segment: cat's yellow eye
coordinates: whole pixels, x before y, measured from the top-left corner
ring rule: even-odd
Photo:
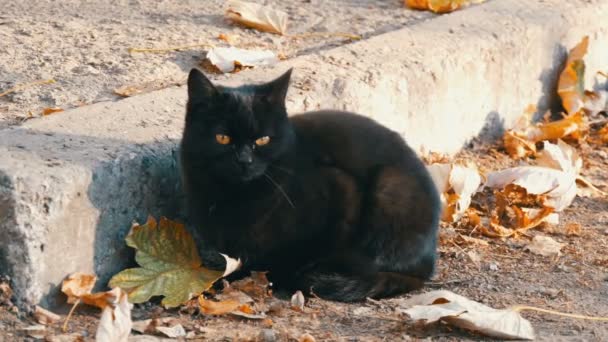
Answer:
[[[266,136],[258,138],[255,142],[255,144],[259,146],[263,146],[269,143],[270,139],[270,137]]]
[[[219,144],[224,145],[225,145],[229,144],[231,140],[229,136],[222,134],[216,134],[216,140]]]

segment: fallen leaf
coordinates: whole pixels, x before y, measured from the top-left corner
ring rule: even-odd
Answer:
[[[576,175],[560,170],[539,166],[520,166],[490,173],[487,176],[487,180],[484,185],[491,188],[503,189],[508,185],[513,184],[525,189],[528,194],[541,195],[545,198],[543,205],[552,208],[558,212],[569,206],[576,195]]]
[[[517,311],[510,309],[495,309],[445,290],[439,290],[417,295],[408,299],[399,300],[400,310],[408,315],[415,321],[423,321],[426,325],[440,320],[452,325],[486,335],[491,337],[509,339],[523,339],[530,340],[534,339],[534,332],[530,322],[523,318]]]
[[[223,315],[239,309],[239,307],[243,304],[237,300],[231,299],[220,301],[213,301],[200,296],[198,299],[201,313],[209,315]]]
[[[566,139],[579,140],[585,136],[588,129],[586,120],[582,111],[567,116],[562,119],[546,123],[538,123],[534,125],[526,126],[519,124],[518,127],[507,131],[503,137],[505,149],[512,158],[517,159],[536,154],[536,148],[535,143],[542,141],[549,140]]]
[[[286,33],[287,27],[288,16],[285,12],[273,9],[269,7],[254,3],[234,0],[227,1],[227,8],[225,14],[226,18],[236,23],[265,32],[269,32],[279,34],[281,35]]]
[[[299,337],[298,342],[316,342],[316,340],[312,335],[308,333],[305,333]]]
[[[486,0],[405,0],[405,3],[409,8],[421,10],[429,10],[435,13],[448,13],[470,4],[475,3],[480,3]]]
[[[158,224],[151,216],[146,224],[134,226],[126,239],[127,245],[136,249],[136,261],[141,267],[124,270],[112,278],[109,283],[111,287],[120,287],[129,294],[129,300],[134,303],[141,303],[147,301],[154,296],[164,296],[161,303],[166,307],[175,307],[186,302],[191,298],[200,294],[211,287],[216,280],[231,273],[239,266],[240,262],[223,255],[227,262],[227,267],[224,272],[207,269],[203,267],[194,241],[183,225],[169,220],[163,217]]]
[[[96,333],[96,342],[127,342],[132,327],[131,314],[132,304],[129,303],[127,294],[118,289],[119,290],[117,300],[103,309],[100,321]]]
[[[302,312],[304,310],[305,300],[304,296],[302,292],[298,290],[292,295],[291,300],[291,305],[292,309]]]
[[[85,340],[83,335],[78,333],[72,333],[70,334],[65,334],[49,336],[45,336],[45,342],[84,342]]]
[[[543,256],[557,256],[561,255],[561,248],[565,245],[556,241],[550,237],[537,235],[533,239],[525,248],[527,250],[535,254]]]
[[[244,309],[245,310],[237,310],[229,313],[232,315],[255,320],[263,320],[267,318],[266,314],[261,313],[259,314],[255,314],[247,313],[248,310]]]
[[[566,224],[565,229],[566,235],[569,236],[580,236],[581,234],[582,227],[581,226],[579,223],[569,222],[571,223]]]
[[[588,91],[586,90],[584,93],[583,108],[587,115],[591,117],[595,117],[600,113],[604,113],[608,112],[608,90]]]
[[[269,288],[270,284],[267,278],[266,273],[268,272],[251,272],[251,276],[234,282],[230,284],[230,288],[241,291],[251,297],[259,300],[270,296],[269,292]]]
[[[447,222],[455,222],[463,215],[470,205],[472,195],[477,191],[482,180],[475,166],[471,166],[467,167],[455,164],[431,164],[427,168],[440,194],[444,209],[442,219]]]
[[[563,107],[565,108],[567,113],[572,114],[577,113],[583,108],[585,95],[584,83],[585,65],[583,58],[587,52],[589,41],[589,37],[585,36],[580,43],[570,50],[566,63],[566,65],[559,78],[558,85],[558,93],[562,100]]]
[[[582,159],[574,148],[561,140],[557,140],[557,145],[546,141],[544,143],[544,149],[537,155],[536,162],[537,165],[551,168],[564,171],[576,175],[581,171],[583,164]]]
[[[181,324],[177,324],[171,327],[166,327],[160,326],[156,327],[156,330],[166,336],[170,338],[177,338],[184,337],[186,336],[186,332],[184,328]]]
[[[232,47],[221,47],[212,49],[207,53],[206,58],[213,65],[219,69],[222,73],[233,72],[239,66],[243,67],[270,66],[277,64],[279,60],[273,52],[268,50],[249,50]]]
[[[67,303],[72,304],[76,303],[83,296],[91,294],[91,292],[98,278],[94,275],[77,272],[70,275],[62,282],[62,286],[61,290],[67,297]]]
[[[46,327],[43,325],[39,324],[37,325],[33,325],[20,329],[30,337],[37,339],[42,339],[45,337],[46,333]]]
[[[42,115],[44,115],[44,116],[59,112],[63,112],[65,110],[59,107],[47,107],[42,110]]]
[[[234,34],[229,34],[221,33],[218,35],[218,39],[224,41],[230,45],[234,45],[238,42],[240,37],[239,36]]]
[[[60,316],[56,314],[37,305],[35,307],[34,313],[34,317],[39,324],[51,324],[59,321],[61,318]]]
[[[12,289],[8,283],[4,281],[0,280],[0,306],[4,305],[11,304],[11,298],[13,293]]]

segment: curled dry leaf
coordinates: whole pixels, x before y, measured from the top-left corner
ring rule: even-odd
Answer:
[[[486,335],[491,337],[509,339],[521,339],[530,340],[534,339],[534,331],[530,322],[523,318],[515,309],[495,309],[445,290],[440,290],[418,295],[408,299],[399,300],[400,310],[408,315],[415,321],[423,321],[428,324],[440,320],[452,325]]]
[[[236,23],[265,32],[269,32],[284,35],[287,29],[288,16],[285,12],[273,9],[269,7],[254,3],[234,0],[227,1],[227,8],[225,14],[226,18]]]
[[[472,166],[467,167],[454,164],[434,164],[426,166],[441,196],[444,208],[442,219],[447,222],[453,222],[458,220],[468,208],[470,204],[472,195],[476,192],[480,185],[481,181],[481,177],[476,167]]]
[[[429,10],[435,13],[448,13],[461,8],[472,3],[480,3],[486,0],[404,0],[405,3],[409,8],[421,10]]]
[[[118,289],[117,300],[103,309],[101,319],[96,332],[96,342],[127,342],[132,327],[131,314],[132,305],[128,301],[128,296],[122,290]]]
[[[236,71],[237,66],[244,67],[267,66],[275,65],[279,60],[273,52],[268,50],[251,50],[241,49],[233,47],[223,48],[212,48],[206,55],[207,60],[219,70],[224,73]]]
[[[536,154],[536,148],[535,143],[547,140],[553,140],[567,138],[575,140],[579,140],[586,135],[587,129],[587,123],[582,111],[567,116],[560,120],[546,123],[539,123],[532,125],[530,120],[531,116],[528,109],[522,118],[518,121],[513,129],[507,131],[503,137],[504,146],[507,152],[512,158],[517,159]]]
[[[554,209],[556,211],[560,211],[569,206],[576,195],[576,176],[570,173],[545,167],[535,166],[522,166],[494,172],[488,174],[485,186],[497,189],[503,189],[510,184],[514,184],[526,190],[527,194],[538,195],[543,195],[545,199],[543,204]]]
[[[573,114],[578,112],[583,108],[585,99],[584,88],[584,84],[585,64],[583,58],[587,52],[589,41],[589,37],[585,36],[580,43],[570,50],[565,68],[560,75],[558,83],[558,93],[562,100],[563,106],[568,114]]]
[[[545,141],[543,151],[539,152],[537,162],[540,166],[522,166],[489,173],[485,185],[491,188],[505,189],[507,185],[513,184],[525,189],[527,194],[544,196],[544,206],[551,207],[556,211],[560,211],[569,206],[577,193],[577,178],[582,166],[582,160],[574,148],[559,139],[557,145]]]
[[[550,237],[546,236],[540,236],[538,235],[533,238],[533,240],[524,248],[535,254],[546,256],[557,256],[561,255],[561,248],[565,245],[556,241]]]
[[[114,276],[110,281],[110,286],[123,288],[129,295],[129,299],[134,303],[141,303],[147,301],[153,296],[164,296],[162,304],[167,307],[174,307],[186,302],[191,298],[210,288],[216,280],[229,274],[240,265],[240,261],[236,261],[224,255],[227,261],[227,268],[224,272],[207,269],[203,267],[194,241],[183,225],[169,220],[163,217],[158,224],[151,216],[146,224],[134,226],[126,239],[127,244],[137,250],[135,258],[140,267],[125,270]]]
[[[76,303],[83,296],[91,294],[93,288],[98,278],[94,275],[77,272],[70,275],[62,282],[62,286],[61,290],[67,297],[67,303],[72,304]]]

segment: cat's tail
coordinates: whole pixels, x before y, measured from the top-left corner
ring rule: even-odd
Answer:
[[[394,296],[412,291],[421,288],[424,284],[424,280],[415,277],[393,272],[377,272],[365,274],[349,274],[325,272],[313,272],[303,276],[300,280],[300,287],[304,287],[303,290],[310,291],[321,298],[326,299],[345,302],[353,302],[362,301],[368,298],[381,298]]]

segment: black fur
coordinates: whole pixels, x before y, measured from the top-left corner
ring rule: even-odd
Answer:
[[[354,301],[395,295],[421,287],[433,274],[436,257],[436,239],[440,208],[438,194],[423,164],[398,134],[370,119],[355,114],[335,111],[322,111],[287,117],[284,102],[291,70],[272,82],[235,88],[215,86],[199,71],[195,69],[189,74],[186,123],[181,146],[181,166],[189,213],[189,221],[204,257],[218,251],[244,260],[244,270],[267,270],[272,281],[279,288],[309,290],[322,297],[342,301]],[[231,144],[223,145],[216,142],[216,133],[231,136]],[[271,141],[265,146],[255,146],[255,139],[268,135]]]

